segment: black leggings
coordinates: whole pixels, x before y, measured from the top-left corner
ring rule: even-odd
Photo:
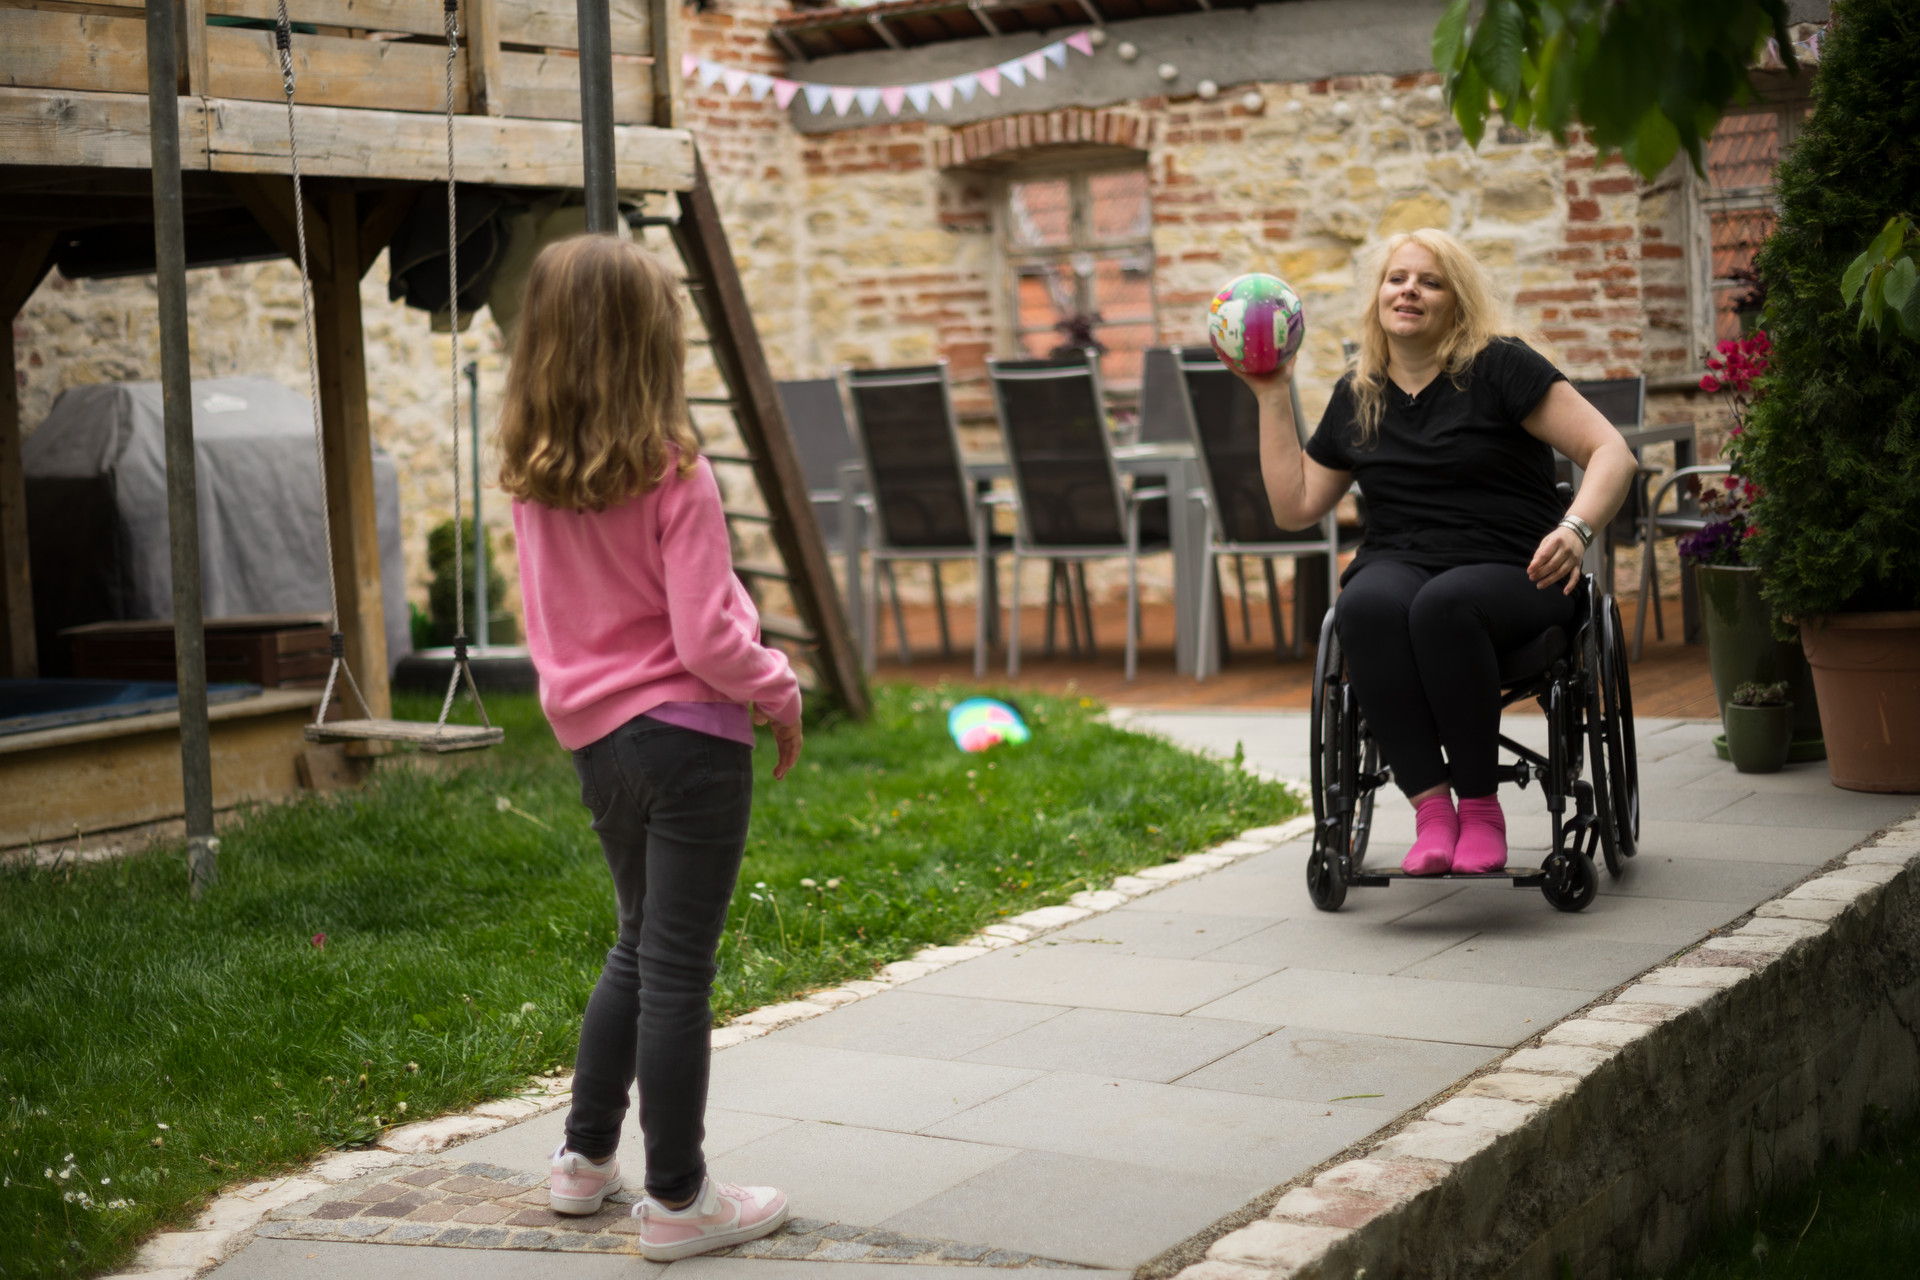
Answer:
[[[1356,571],[1336,601],[1336,626],[1360,707],[1400,788],[1410,797],[1449,780],[1463,799],[1494,795],[1499,723],[1499,655],[1520,647],[1551,626],[1571,624],[1576,607],[1561,583],[1542,591],[1517,566],[1484,564],[1437,570],[1391,560],[1375,560]]]

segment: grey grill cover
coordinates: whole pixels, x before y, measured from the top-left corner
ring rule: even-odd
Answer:
[[[56,637],[60,628],[101,621],[171,618],[172,606],[161,386],[156,382],[97,384],[65,391],[23,449],[36,632],[43,675],[70,675],[68,644]],[[317,467],[308,399],[267,378],[198,379],[192,385],[205,617],[327,611],[329,602]],[[376,447],[373,462],[389,667],[411,651],[396,470],[392,458]]]

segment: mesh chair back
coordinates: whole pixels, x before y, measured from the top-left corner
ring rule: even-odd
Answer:
[[[776,387],[789,425],[808,488],[814,492],[840,489],[839,467],[859,457],[846,417],[839,385],[833,378],[777,382]]]
[[[973,497],[961,457],[944,362],[936,365],[870,370],[846,369],[845,376],[877,513],[881,540],[891,549],[936,549],[974,546]]]
[[[1144,352],[1138,439],[1140,443],[1185,444],[1191,441],[1187,420],[1186,394],[1182,386],[1175,348],[1151,347]]]
[[[989,360],[989,373],[1005,447],[1019,497],[1020,522],[1030,545],[1060,549],[1126,545],[1125,509],[1097,371],[1097,357],[1091,351],[1071,360]]]
[[[1251,390],[1221,362],[1211,348],[1175,348],[1177,366],[1184,383],[1190,415],[1188,421],[1221,540],[1239,543],[1274,543],[1294,541],[1320,541],[1325,536],[1318,526],[1298,531],[1284,531],[1273,521],[1260,461],[1258,404]]]
[[[1573,382],[1573,387],[1609,420],[1615,427],[1637,427],[1644,423],[1645,391],[1645,376]]]

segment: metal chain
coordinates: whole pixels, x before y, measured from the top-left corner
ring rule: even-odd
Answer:
[[[295,75],[291,50],[291,26],[286,0],[278,0],[275,40],[280,63],[287,110],[290,169],[303,308],[303,320],[308,369],[310,411],[313,424],[323,532],[323,556],[328,576],[330,631],[335,638],[341,634],[337,582],[334,564],[321,402],[317,371],[317,350],[302,187],[299,167],[295,105]],[[348,684],[366,716],[372,715],[342,657],[334,657],[315,722],[323,721],[335,688],[337,673],[345,669]]]

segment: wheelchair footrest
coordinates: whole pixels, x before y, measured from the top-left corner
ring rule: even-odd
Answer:
[[[1349,885],[1367,887],[1384,887],[1395,881],[1425,882],[1442,881],[1486,881],[1509,880],[1517,887],[1537,887],[1545,881],[1545,873],[1541,869],[1532,867],[1510,866],[1499,871],[1483,873],[1451,873],[1414,875],[1398,868],[1365,871],[1357,874],[1349,881]]]

